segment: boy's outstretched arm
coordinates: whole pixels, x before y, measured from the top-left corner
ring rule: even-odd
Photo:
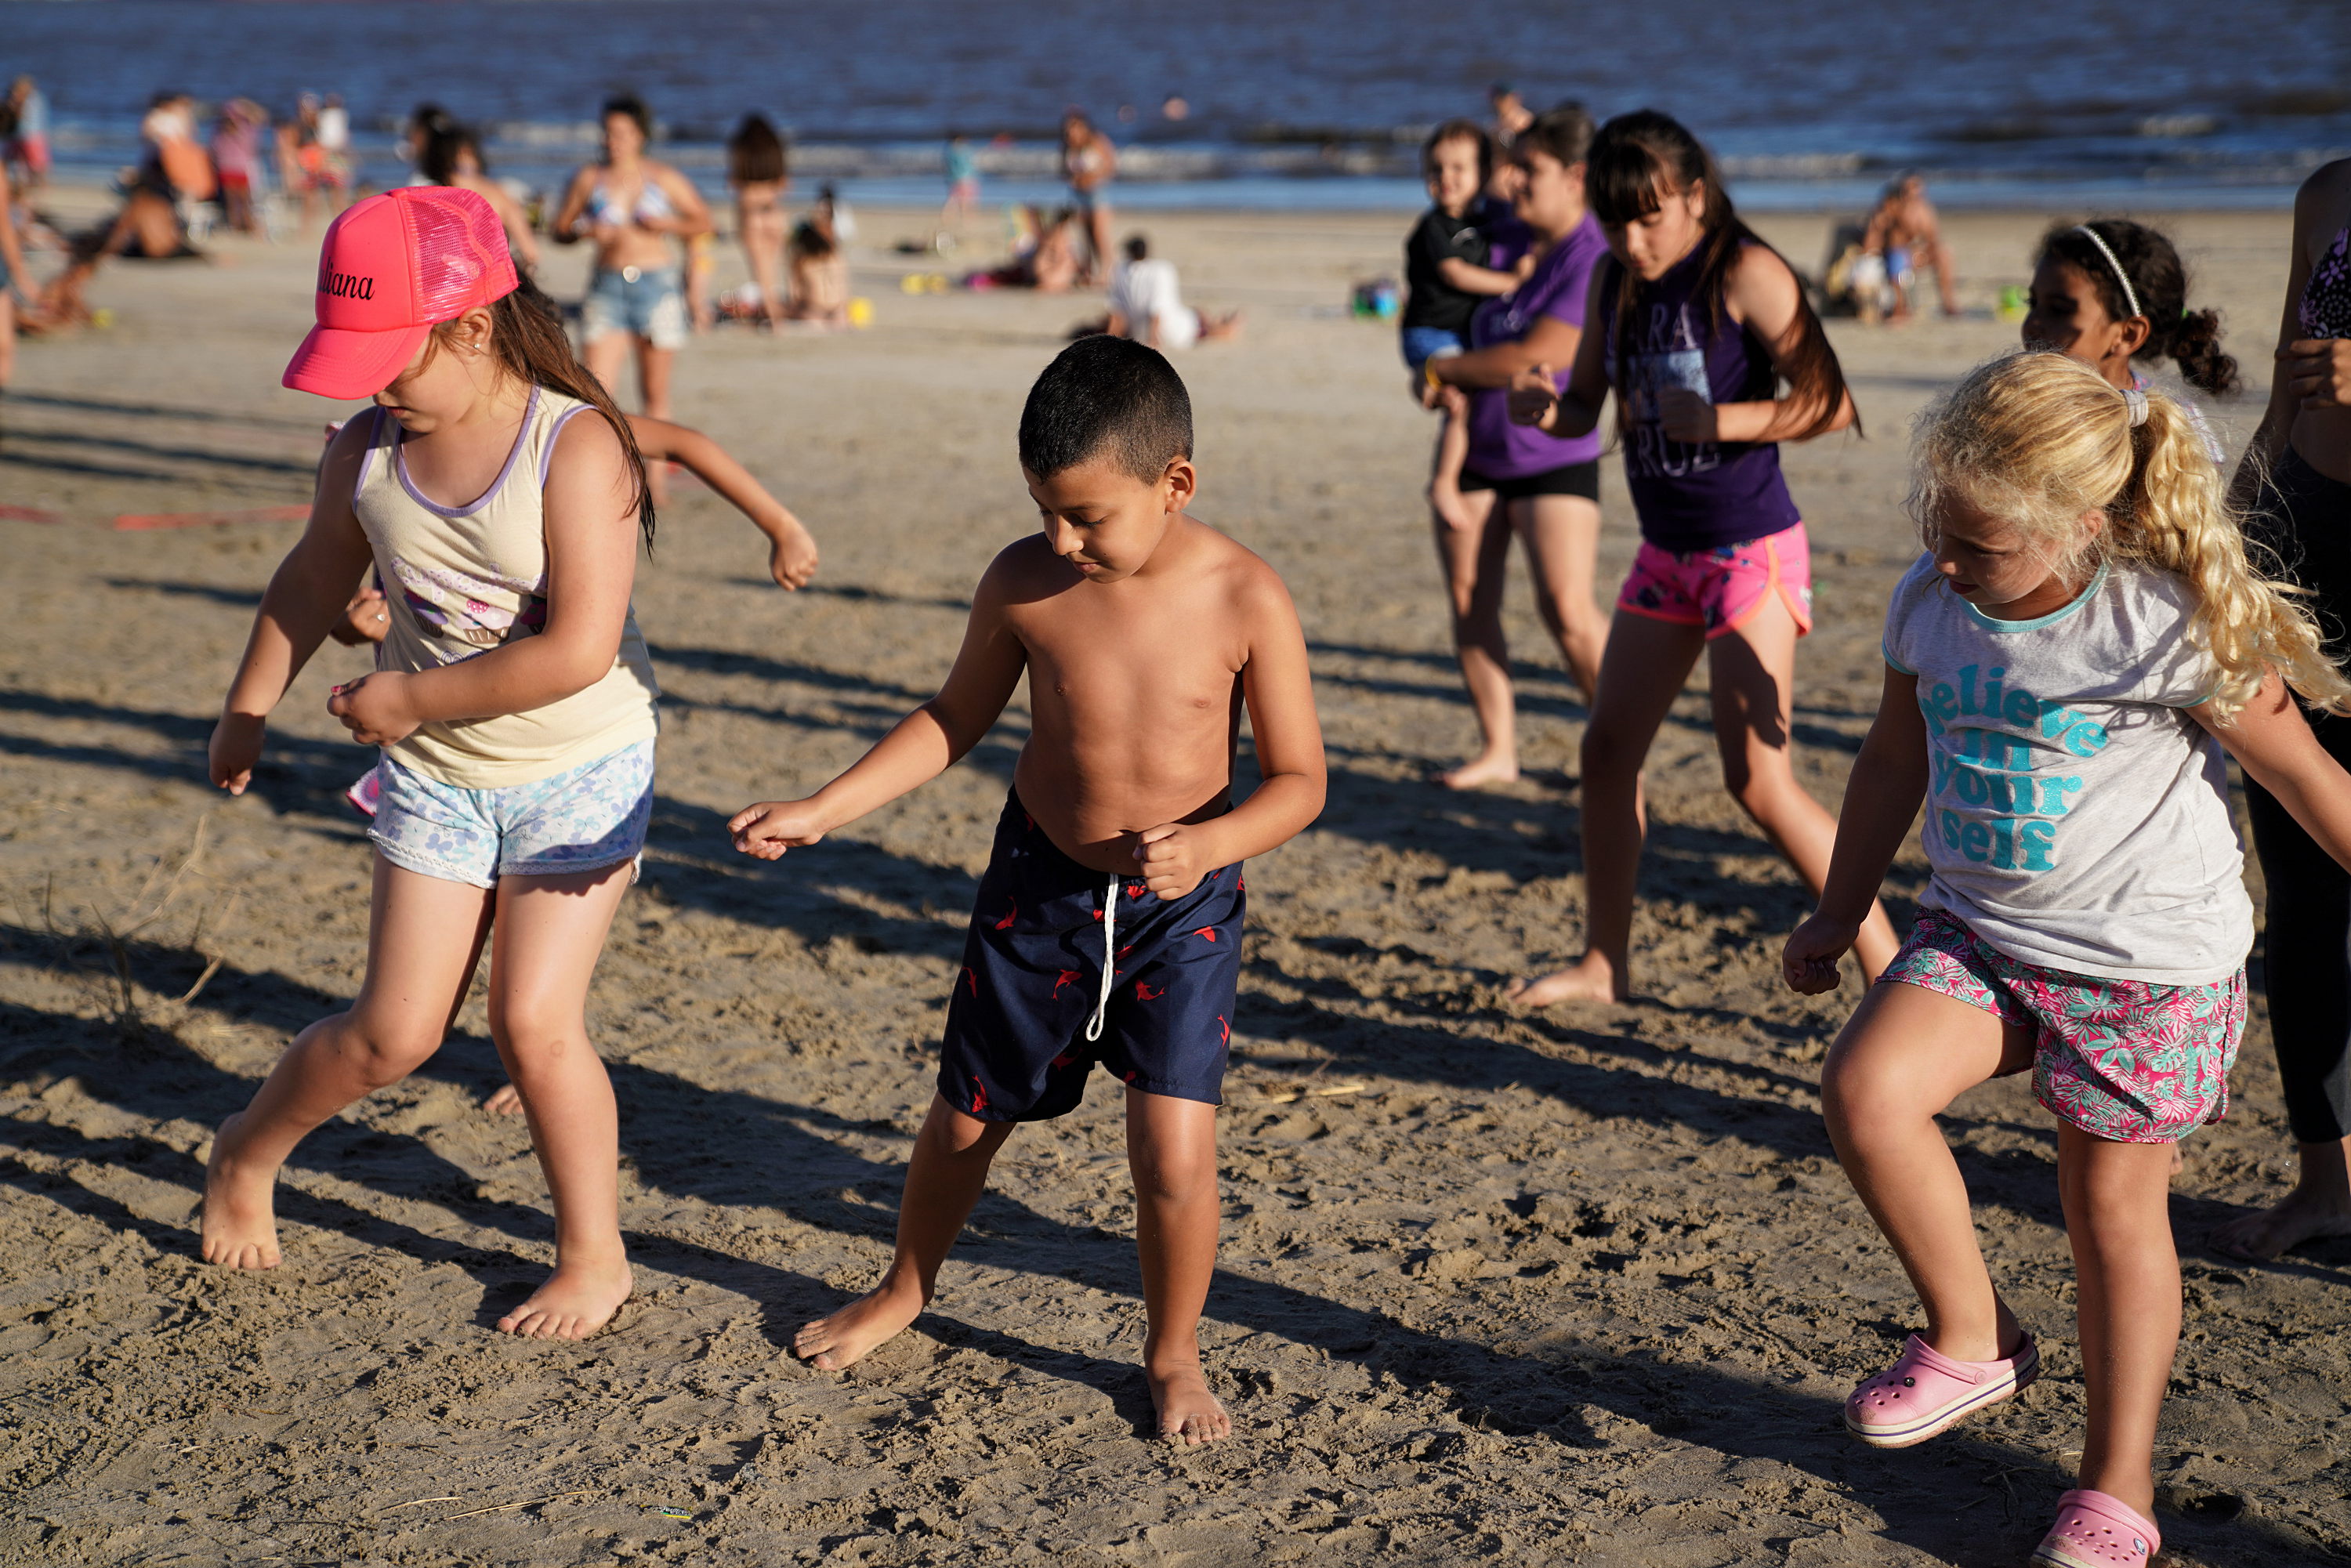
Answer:
[[[2224,721],[2200,706],[2184,710],[2223,744],[2247,774],[2279,800],[2309,835],[2338,862],[2351,869],[2351,776],[2322,747],[2282,679],[2273,672],[2248,706]]]
[[[1296,835],[1318,818],[1326,799],[1325,762],[1302,631],[1288,591],[1270,568],[1257,561],[1242,606],[1249,628],[1249,654],[1240,674],[1242,695],[1251,723],[1261,779],[1259,786],[1230,812],[1201,822],[1160,824],[1138,833],[1136,852],[1147,888],[1164,900],[1177,898],[1191,891],[1207,873],[1272,850]]]
[[[1809,995],[1832,990],[1839,984],[1838,960],[1853,946],[1890,864],[1910,831],[1930,779],[1926,722],[1917,701],[1917,677],[1887,665],[1878,714],[1852,769],[1838,821],[1832,862],[1817,911],[1789,937],[1782,953],[1783,977],[1792,989]]]
[[[1026,653],[1005,617],[1007,556],[1029,544],[1027,540],[998,556],[977,590],[964,643],[941,692],[904,718],[858,762],[814,795],[802,800],[758,802],[732,817],[727,826],[737,850],[772,862],[789,848],[813,844],[827,833],[926,783],[967,753],[992,728],[1025,669]]]
[[[771,540],[770,575],[779,586],[793,591],[811,581],[819,563],[818,547],[806,527],[716,441],[701,432],[671,422],[633,414],[627,416],[643,457],[649,464],[666,460],[682,465],[742,513]]]

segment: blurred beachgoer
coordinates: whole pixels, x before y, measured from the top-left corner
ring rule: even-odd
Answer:
[[[941,223],[960,235],[967,221],[977,212],[980,199],[980,184],[976,161],[966,137],[953,133],[946,143],[945,164],[948,193],[941,213]]]
[[[1881,257],[1893,304],[1888,319],[1903,320],[1911,314],[1910,294],[1919,267],[1931,267],[1935,272],[1942,312],[1949,318],[1960,314],[1955,293],[1956,275],[1949,248],[1940,235],[1938,214],[1925,193],[1925,179],[1917,173],[1906,173],[1890,184],[1865,223],[1861,244],[1864,256]]]
[[[1495,81],[1489,89],[1489,104],[1492,119],[1489,131],[1498,159],[1508,156],[1518,136],[1532,123],[1536,116],[1526,105],[1518,90],[1508,81]]]
[[[17,171],[22,183],[28,192],[45,186],[51,163],[49,105],[32,76],[21,74],[14,80],[5,101],[14,113],[15,126],[5,142],[5,164]]]
[[[234,231],[249,235],[257,231],[254,186],[262,174],[262,137],[266,113],[246,99],[231,99],[221,108],[209,147],[219,182],[219,194],[225,224]]]
[[[1510,421],[1508,389],[1520,373],[1538,365],[1573,364],[1585,340],[1592,273],[1605,254],[1605,242],[1586,204],[1584,170],[1593,124],[1580,105],[1554,107],[1522,128],[1511,155],[1521,168],[1516,216],[1526,231],[1528,272],[1512,292],[1476,304],[1468,323],[1466,351],[1425,357],[1420,367],[1426,393],[1453,398],[1467,462],[1458,476],[1460,523],[1434,507],[1434,536],[1451,607],[1455,647],[1481,735],[1479,754],[1438,779],[1456,789],[1479,788],[1518,777],[1519,755],[1502,609],[1510,548],[1515,535],[1526,552],[1539,614],[1589,705],[1594,699],[1607,623],[1595,601],[1600,438],[1593,432],[1554,435]],[[1457,131],[1437,148],[1448,193],[1477,189],[1477,146]]]
[[[1110,259],[1111,209],[1104,193],[1116,170],[1117,154],[1109,136],[1093,126],[1083,113],[1073,109],[1063,115],[1061,125],[1061,167],[1070,190],[1071,208],[1083,226],[1090,251],[1076,282],[1082,287],[1100,285]]]
[[[716,237],[715,229],[685,237],[686,258],[684,275],[684,288],[690,328],[695,334],[708,331],[716,322],[716,309],[712,287],[716,267]]]
[[[12,175],[0,168],[0,398],[4,398],[13,375],[19,298],[29,304],[34,300],[32,280],[26,267],[17,229]]]
[[[2295,204],[2291,256],[2270,397],[2235,478],[2232,497],[2252,513],[2247,534],[2267,546],[2291,580],[2308,591],[2336,661],[2351,655],[2345,630],[2351,627],[2351,159],[2324,164],[2302,183]],[[2351,883],[2276,794],[2247,779],[2248,804],[2266,890],[2265,991],[2298,1174],[2294,1188],[2277,1204],[2217,1228],[2213,1245],[2232,1255],[2268,1259],[2313,1239],[2351,1235]],[[2351,767],[2351,718],[2305,708],[2317,739],[2336,760]]]
[[[1988,1271],[1964,1178],[1938,1120],[1970,1089],[2030,1069],[2034,1097],[2057,1124],[2055,1183],[2070,1246],[2084,1410],[2076,1479],[2031,1561],[2046,1568],[2145,1568],[2160,1560],[2152,1460],[2181,1328],[2182,1289],[2168,1188],[2178,1140],[2224,1115],[2246,1009],[2246,956],[2255,936],[2226,761],[2274,792],[2331,865],[2351,864],[2351,777],[2314,741],[2293,697],[2351,712],[2351,682],[2328,656],[2313,611],[2250,559],[2200,431],[2169,395],[2116,387],[2077,361],[2042,350],[2007,354],[1974,371],[1917,425],[1909,497],[1924,552],[1896,586],[1884,621],[1882,702],[1852,771],[1820,908],[1785,943],[1782,978],[1804,995],[1832,990],[1892,861],[1916,831],[1930,871],[1913,932],[1836,1039],[1821,1072],[1822,1107],[1837,1158],[1919,1298],[1926,1324],[1844,1403],[1847,1431],[1874,1448],[1911,1448],[2019,1392],[2040,1372],[2043,1355]],[[2036,1306],[2058,1294],[2035,1278]]]
[[[1199,341],[1236,337],[1241,328],[1238,310],[1213,317],[1186,305],[1181,298],[1176,270],[1173,262],[1150,256],[1147,239],[1140,234],[1130,236],[1124,245],[1124,259],[1114,268],[1108,291],[1110,313],[1105,329],[1111,335],[1125,337],[1167,352],[1187,349]]]
[[[1614,392],[1625,473],[1643,538],[1609,631],[1596,700],[1582,744],[1582,834],[1586,890],[1585,955],[1565,969],[1512,988],[1520,1002],[1621,1001],[1631,994],[1629,948],[1646,826],[1640,775],[1655,737],[1702,652],[1709,663],[1713,721],[1727,790],[1817,895],[1829,869],[1836,823],[1796,779],[1792,758],[1796,644],[1812,623],[1810,551],[1802,517],[1782,478],[1778,444],[1850,426],[1856,416],[1835,354],[1793,268],[1739,219],[1711,154],[1678,122],[1650,110],[1612,119],[1593,141],[1586,183],[1612,256],[1594,271],[1584,333],[1564,392],[1544,366],[1522,372],[1511,389],[1512,413],[1564,437],[1594,432],[1608,394]],[[1855,939],[1865,974],[1875,979],[1899,946],[1883,911],[1872,907]]]
[[[753,112],[746,116],[727,143],[728,182],[735,194],[738,241],[744,252],[762,324],[770,330],[780,322],[785,301],[784,255],[789,227],[784,204],[789,187],[789,152],[782,138],[766,116]]]
[[[534,273],[539,260],[538,245],[523,204],[502,183],[489,175],[477,137],[471,130],[444,116],[425,136],[419,152],[418,171],[423,184],[471,190],[484,198],[497,215],[508,237],[509,251],[525,276]]]
[[[689,327],[678,256],[671,242],[710,231],[711,220],[702,197],[682,172],[643,155],[653,130],[650,111],[633,94],[607,100],[602,110],[604,160],[578,170],[550,228],[558,244],[590,238],[597,250],[582,318],[582,350],[587,365],[607,387],[615,387],[634,348],[644,413],[667,419],[674,354],[685,342]]]
[[[829,185],[805,217],[794,227],[787,246],[789,291],[783,310],[784,319],[831,328],[849,327],[849,277],[846,255],[834,228],[834,213]]]
[[[1482,191],[1489,181],[1494,153],[1489,137],[1472,121],[1458,119],[1439,125],[1424,144],[1421,165],[1432,204],[1405,241],[1406,295],[1400,319],[1400,343],[1416,393],[1423,387],[1423,370],[1428,359],[1463,352],[1471,319],[1481,300],[1510,292],[1532,265],[1533,256],[1522,253],[1512,269],[1489,266],[1495,247]],[[1439,402],[1441,423],[1427,495],[1437,514],[1456,528],[1471,527],[1474,520],[1464,507],[1459,480],[1468,444],[1466,400],[1458,395]]]
[[[2093,367],[2115,387],[2145,392],[2153,384],[2133,361],[2172,359],[2188,386],[2219,396],[2239,385],[2236,361],[2221,350],[2219,312],[2187,308],[2188,274],[2172,243],[2158,230],[2127,219],[2104,219],[2086,224],[2059,223],[2042,239],[2021,334],[2024,348],[2049,348]],[[2180,390],[2173,392],[2182,407],[2196,423],[2216,464],[2224,460],[2224,448],[2200,408]]]
[[[289,126],[281,130],[281,156],[289,162],[286,188],[300,193],[300,222],[306,234],[315,210],[322,204],[330,218],[341,210],[349,193],[350,170],[340,146],[329,145],[321,131],[333,125],[317,95],[306,93],[300,96],[296,117]],[[343,118],[342,146],[348,146],[348,117]]]
[[[966,274],[960,281],[967,288],[1021,287],[1050,294],[1067,292],[1075,283],[1079,271],[1071,233],[1076,222],[1070,209],[1061,207],[1049,215],[1032,204],[1022,204],[1013,217],[1012,258],[998,267]]]
[[[427,142],[436,131],[455,128],[458,123],[451,114],[438,104],[428,100],[416,105],[403,123],[397,152],[402,161],[409,166],[411,172],[402,183],[410,185],[439,183],[425,178],[423,168]]]

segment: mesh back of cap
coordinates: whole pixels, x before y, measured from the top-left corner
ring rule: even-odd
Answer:
[[[444,321],[511,291],[516,285],[503,225],[486,201],[474,192],[453,190],[409,202],[408,210],[414,227],[419,301],[426,320]]]

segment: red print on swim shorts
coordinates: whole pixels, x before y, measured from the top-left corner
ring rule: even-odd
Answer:
[[[972,995],[976,999],[979,994],[976,971],[969,965],[962,967],[963,977],[968,985]]]
[[[1213,926],[1198,928],[1191,934],[1213,943],[1218,941],[1218,934]]]
[[[1015,901],[1003,917],[995,923],[994,928],[998,931],[1007,931],[1012,928],[1017,919],[1018,914],[1017,901]]]
[[[1136,1000],[1145,1002],[1159,999],[1166,994],[1164,988],[1155,990],[1146,983],[1138,981],[1135,989]]]
[[[1081,977],[1079,971],[1063,969],[1060,971],[1051,994],[1057,998],[1060,990],[1065,987],[1073,985]]]

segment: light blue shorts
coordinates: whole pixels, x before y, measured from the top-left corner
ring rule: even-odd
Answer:
[[[689,324],[681,273],[677,268],[630,268],[596,271],[582,305],[582,344],[616,331],[632,332],[655,349],[674,350],[685,346]]]
[[[655,742],[647,739],[547,779],[500,789],[464,789],[432,780],[384,755],[378,764],[372,823],[368,835],[391,863],[425,876],[493,889],[500,877],[560,875],[598,869],[641,858],[652,811]]]

